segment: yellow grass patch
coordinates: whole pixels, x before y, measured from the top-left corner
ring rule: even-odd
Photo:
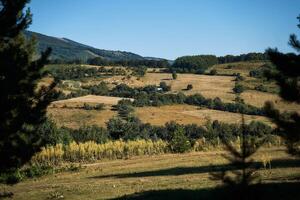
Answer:
[[[245,101],[246,103],[259,107],[265,106],[264,105],[266,101],[273,101],[276,107],[277,108],[282,111],[300,111],[300,105],[295,103],[290,103],[285,101],[277,95],[275,94],[268,93],[251,90],[247,90],[241,94],[241,96]]]
[[[108,105],[115,105],[121,100],[126,98],[113,97],[107,96],[106,96],[86,95],[88,96],[86,96],[78,97],[64,100],[56,101],[51,104],[61,105],[71,103],[102,103]],[[133,99],[127,98],[125,99],[129,99],[133,101]]]
[[[235,62],[237,63],[232,63],[220,64],[214,65],[211,69],[207,70],[209,71],[212,69],[216,69],[219,74],[226,74],[230,75],[235,73],[239,73],[244,76],[249,76],[249,71],[260,67],[266,63],[264,62]],[[231,68],[228,68],[228,66],[231,66]]]
[[[86,168],[76,171],[63,172],[53,175],[48,175],[37,178],[26,180],[13,186],[8,186],[7,191],[14,192],[14,199],[35,200],[45,199],[52,194],[63,195],[64,199],[80,200],[85,199],[112,199],[126,195],[132,195],[136,193],[141,193],[149,191],[156,191],[161,192],[169,190],[165,195],[159,196],[154,192],[152,196],[145,196],[145,198],[166,199],[174,194],[181,194],[184,189],[187,193],[187,197],[182,199],[189,199],[191,194],[200,195],[192,190],[211,189],[221,184],[219,181],[212,180],[210,174],[213,170],[218,168],[210,168],[211,165],[220,165],[220,171],[227,162],[223,157],[224,151],[210,151],[208,152],[195,152],[184,154],[171,154],[148,156],[140,156],[124,160],[103,161],[92,164],[85,165]],[[263,169],[258,171],[261,178],[262,183],[267,183],[279,181],[285,182],[290,181],[294,183],[300,172],[300,167],[280,167],[280,164],[284,166],[285,162],[288,164],[296,162],[282,149],[263,149],[256,155],[255,159],[260,161],[261,154],[265,154],[269,155],[272,164],[272,168],[268,170]],[[278,167],[273,167],[273,161],[277,161]],[[134,196],[133,199],[144,199],[139,197]]]
[[[109,108],[104,110],[88,110],[69,108],[48,108],[48,116],[49,116],[55,121],[58,126],[65,126],[71,128],[79,128],[80,126],[89,125],[97,125],[101,127],[106,127],[106,122],[111,118],[117,115],[118,114],[114,111],[110,110]]]
[[[234,77],[224,76],[214,76],[191,74],[179,74],[176,80],[172,80],[172,74],[168,73],[146,73],[145,77],[139,78],[131,76],[132,77],[116,76],[102,80],[108,84],[117,85],[123,83],[131,87],[141,87],[149,85],[156,85],[158,86],[160,82],[165,82],[171,86],[172,92],[182,92],[188,95],[198,93],[202,93],[205,97],[210,98],[220,97],[223,101],[232,101],[236,96],[232,93],[232,89],[234,86]],[[193,84],[193,90],[185,90],[188,84]]]
[[[218,120],[222,122],[229,123],[241,123],[241,114],[208,109],[204,108],[199,109],[199,108],[195,106],[183,105],[171,105],[173,106],[149,107],[136,108],[136,115],[145,123],[149,123],[155,125],[163,125],[168,122],[174,121],[180,124],[190,124],[195,123],[193,124],[201,125],[205,124],[209,120]],[[257,121],[261,121],[266,123],[272,125],[270,121],[266,117],[250,115],[244,115],[246,123],[249,123],[254,120]]]

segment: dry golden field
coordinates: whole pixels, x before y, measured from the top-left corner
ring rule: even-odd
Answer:
[[[185,105],[169,105],[171,106],[151,107],[141,107],[135,108],[135,114],[141,121],[145,123],[149,123],[153,125],[163,125],[168,122],[174,121],[180,124],[192,124],[203,125],[209,120],[218,120],[222,122],[231,123],[239,123],[241,119],[241,115],[240,114],[202,108],[201,109],[195,106]],[[104,110],[87,110],[75,108],[83,104],[73,103],[67,103],[67,108],[61,107],[48,107],[48,115],[56,122],[58,126],[65,126],[71,128],[78,128],[84,125],[97,125],[101,127],[106,127],[106,123],[110,119],[118,115],[116,111],[111,110],[111,106],[106,106]],[[265,122],[270,125],[273,125],[267,118],[260,116],[245,115],[246,124],[253,120]]]
[[[87,79],[83,84],[97,84],[103,81],[107,82],[111,88],[119,84],[124,83],[132,87],[140,87],[148,85],[159,85],[160,82],[164,81],[171,86],[172,93],[184,92],[187,95],[200,93],[207,98],[212,98],[219,97],[225,102],[232,102],[236,95],[231,91],[235,84],[233,76],[218,76],[187,74],[178,74],[177,80],[173,80],[170,73],[148,73],[145,76],[140,78],[133,76],[116,76],[105,78],[95,78]],[[75,128],[85,124],[87,125],[96,124],[100,126],[105,126],[105,123],[112,117],[118,114],[111,110],[111,106],[116,104],[121,98],[115,97],[99,96],[89,95],[87,96],[54,102],[50,107],[48,113],[52,115],[59,125]],[[135,108],[136,115],[144,122],[156,125],[162,125],[170,121],[174,121],[183,124],[189,124],[194,123],[202,126],[208,119],[213,120],[218,120],[229,123],[238,123],[240,120],[240,114],[206,109],[199,109],[195,106],[183,105],[172,105],[174,106],[151,107]],[[291,104],[283,101],[278,95],[254,90],[247,90],[240,95],[247,103],[258,107],[262,107],[266,101],[273,101],[278,108],[282,111],[300,111],[300,106],[296,104]],[[249,70],[257,68],[265,63],[260,62],[240,62],[242,63],[225,64],[213,66],[220,72],[225,74],[240,73],[245,74],[246,80],[242,82],[247,85],[252,89],[259,79],[252,78],[248,76]],[[84,103],[92,104],[103,103],[107,106],[104,111],[89,111],[81,109],[75,109]],[[263,117],[255,116],[246,116],[246,121],[255,120],[259,120],[270,124],[269,120]],[[192,84],[194,89],[187,91],[185,89],[188,84]],[[232,69],[227,69],[226,65],[232,65]],[[47,83],[51,79],[47,79],[42,82]],[[67,108],[60,108],[67,104]]]
[[[159,85],[160,82],[165,82],[171,86],[172,92],[182,92],[188,95],[197,93],[201,93],[203,95],[208,98],[212,98],[219,97],[223,100],[227,102],[232,101],[235,97],[231,89],[234,87],[234,78],[227,76],[211,76],[207,75],[185,74],[179,74],[176,80],[172,80],[172,75],[169,73],[146,73],[145,77],[139,78],[133,77],[127,78],[123,76],[116,76],[102,80],[108,83],[118,85],[116,84],[124,83],[132,87],[140,87],[148,85]],[[193,84],[193,89],[189,91],[185,90],[188,84]]]
[[[215,187],[221,184],[220,181],[210,179],[210,173],[229,168],[228,162],[221,156],[226,152],[220,151],[211,151],[207,152],[195,152],[183,154],[170,154],[151,156],[144,156],[134,157],[124,160],[103,161],[92,164],[86,164],[84,168],[77,171],[70,171],[47,175],[39,178],[29,179],[13,186],[6,186],[6,190],[14,192],[14,199],[25,200],[57,199],[61,196],[65,199],[76,200],[89,199],[164,199],[222,199],[214,197]],[[262,184],[269,184],[270,187],[267,194],[277,195],[281,197],[289,196],[290,198],[280,198],[283,199],[296,199],[300,196],[297,187],[299,188],[299,175],[300,173],[299,162],[285,153],[283,149],[263,149],[255,155],[255,160],[262,162],[266,156],[270,159],[272,168],[260,169],[257,173],[261,178]],[[132,195],[125,198],[124,195]],[[269,199],[267,195],[264,199]],[[285,188],[289,190],[281,190]]]
[[[245,101],[247,103],[258,107],[262,107],[266,101],[272,101],[279,110],[284,111],[295,111],[300,112],[300,106],[299,104],[291,103],[285,101],[281,98],[278,95],[269,93],[261,92],[253,90],[247,90],[241,94],[241,96]]]
[[[65,108],[59,107],[61,108],[48,108],[48,116],[50,116],[59,127],[63,126],[76,129],[82,126],[89,125],[96,125],[102,127],[106,127],[106,122],[111,118],[118,115],[117,114],[117,113],[109,108],[105,108],[105,110],[86,110],[74,108]]]
[[[136,112],[137,117],[141,119],[145,123],[149,123],[155,125],[163,125],[168,122],[174,121],[180,124],[192,124],[203,125],[209,120],[213,121],[214,120],[218,120],[222,122],[229,123],[237,123],[241,122],[241,114],[208,109],[204,108],[199,108],[195,106],[185,105],[173,105],[171,106],[151,107],[147,107],[137,108],[135,114]],[[272,124],[266,117],[249,115],[244,115],[246,123],[248,123],[254,120],[264,122],[272,126]]]
[[[237,63],[233,63],[219,64],[215,65],[207,71],[209,71],[212,69],[216,69],[218,73],[219,74],[224,74],[231,75],[235,73],[239,73],[244,76],[249,76],[249,71],[260,67],[266,63],[264,62],[235,62]]]
[[[133,101],[133,99],[127,98],[123,98],[107,96],[100,96],[92,95],[88,95],[86,96],[78,97],[64,100],[56,101],[51,104],[54,105],[62,105],[72,103],[102,103],[106,105],[116,105],[118,102],[119,101],[123,99],[128,99]]]

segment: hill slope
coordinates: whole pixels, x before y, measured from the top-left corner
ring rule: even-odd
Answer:
[[[37,51],[39,52],[44,51],[47,47],[51,47],[52,49],[51,59],[53,60],[57,59],[66,60],[72,60],[79,59],[84,61],[90,58],[98,57],[99,56],[109,60],[142,60],[146,58],[136,54],[130,52],[120,51],[115,51],[99,49],[79,43],[66,38],[61,38],[53,37],[29,31],[26,31],[25,34],[26,37],[30,38],[34,35],[37,41]]]

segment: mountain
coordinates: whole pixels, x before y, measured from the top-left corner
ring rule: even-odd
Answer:
[[[61,38],[53,37],[34,32],[28,31],[23,32],[27,38],[35,37],[37,41],[37,52],[43,51],[48,47],[52,47],[52,53],[50,59],[53,60],[58,59],[67,61],[69,60],[73,60],[77,59],[85,61],[90,58],[99,57],[106,59],[115,61],[120,60],[145,60],[146,58],[136,54],[130,52],[122,51],[116,51],[99,49],[86,45],[76,42],[66,38]]]

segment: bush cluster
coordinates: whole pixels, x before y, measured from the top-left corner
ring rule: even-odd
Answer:
[[[134,102],[128,102],[128,105],[139,107],[148,106],[157,106],[177,104],[186,104],[199,106],[206,107],[212,109],[244,114],[255,115],[264,115],[263,109],[250,105],[242,103],[244,102],[226,103],[222,102],[220,98],[216,98],[212,99],[203,97],[201,94],[196,94],[188,96],[180,92],[176,94],[166,93],[171,88],[165,82],[161,82],[160,86],[150,85],[144,87],[136,88],[132,88],[125,84],[120,84],[111,90],[108,90],[106,83],[102,82],[97,86],[87,87],[82,91],[73,92],[68,95],[61,94],[59,99],[72,98],[85,95],[92,94],[99,94],[109,96],[114,96],[128,98],[134,98]],[[234,89],[233,89],[235,93],[239,94],[244,91],[244,87],[238,83],[238,80]],[[191,88],[192,85],[187,88]],[[101,88],[105,88],[102,91]]]
[[[105,104],[101,103],[93,105],[87,104],[89,103],[84,103],[82,107],[82,109],[87,110],[104,110]]]
[[[88,64],[102,66],[121,66],[138,67],[142,66],[158,68],[165,68],[169,67],[169,63],[167,60],[163,59],[158,60],[148,59],[142,59],[138,60],[134,59],[118,60],[109,60],[99,57],[94,57],[96,58],[89,59],[87,62]]]
[[[52,66],[47,68],[46,71],[58,80],[76,80],[91,77],[100,77],[110,75],[124,75],[126,74],[126,70],[122,68],[118,67],[107,68],[103,67],[95,68],[97,67],[84,67],[75,65],[73,66]]]
[[[216,64],[218,64],[218,60],[216,56],[212,55],[198,55],[196,56],[185,56],[177,58],[171,67],[171,70],[174,71],[181,73],[195,73],[202,74],[206,71],[205,70],[212,66]]]
[[[165,126],[154,126],[143,123],[135,117],[130,117],[126,119],[115,117],[108,121],[106,129],[95,126],[89,126],[82,127],[76,130],[64,128],[56,128],[58,132],[63,131],[70,135],[70,140],[62,144],[60,137],[49,146],[43,148],[41,153],[37,154],[33,159],[33,164],[56,164],[62,161],[89,161],[101,159],[109,159],[122,158],[135,155],[148,155],[167,152],[181,153],[192,150],[202,150],[210,146],[216,146],[220,145],[220,138],[225,137],[229,140],[234,141],[242,135],[242,127],[238,124],[230,124],[222,123],[218,121],[208,122],[203,126],[199,126],[194,124],[182,125],[172,122],[166,123]],[[249,136],[254,138],[269,137],[274,133],[271,127],[261,122],[254,121],[244,127]]]

